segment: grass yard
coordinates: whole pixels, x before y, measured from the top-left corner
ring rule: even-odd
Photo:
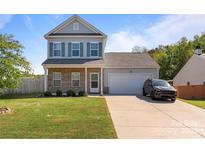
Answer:
[[[107,106],[104,98],[97,98],[81,97],[69,98],[63,97],[65,98],[28,98],[4,99],[0,99],[0,107],[6,106],[12,109],[12,113],[4,115],[0,115],[0,138],[42,138],[46,139],[51,138],[87,138],[91,139],[96,138],[117,138],[116,133],[113,126],[111,118],[108,112]]]
[[[192,100],[178,99],[180,100],[187,103],[194,105],[201,108],[205,109],[205,100]]]

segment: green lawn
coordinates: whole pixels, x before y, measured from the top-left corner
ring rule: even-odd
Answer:
[[[104,98],[97,98],[81,97],[69,98],[63,97],[65,98],[30,98],[0,99],[0,106],[6,106],[11,108],[12,113],[5,115],[0,115],[0,138],[65,138],[117,138],[112,122],[110,115],[109,115],[105,100]]]
[[[201,108],[205,109],[205,100],[192,100],[178,99],[180,100],[187,103],[194,105]]]

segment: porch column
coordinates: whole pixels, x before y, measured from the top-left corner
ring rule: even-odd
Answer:
[[[101,67],[100,80],[101,81],[100,84],[101,84],[100,95],[103,95],[103,68]]]
[[[87,67],[85,67],[85,92],[87,95]]]
[[[47,70],[48,69],[44,68],[44,92],[48,91],[47,90],[47,81],[48,83],[47,78]]]

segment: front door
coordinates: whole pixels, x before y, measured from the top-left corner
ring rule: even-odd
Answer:
[[[99,93],[99,73],[90,73],[90,92],[93,93]]]

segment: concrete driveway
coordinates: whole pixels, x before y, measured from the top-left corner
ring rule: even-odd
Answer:
[[[177,100],[175,103],[168,101],[162,101],[158,100],[156,101],[150,100],[152,99],[148,97],[124,96],[105,96],[107,103],[118,137],[119,138],[205,138],[205,110],[199,108],[194,106]]]

